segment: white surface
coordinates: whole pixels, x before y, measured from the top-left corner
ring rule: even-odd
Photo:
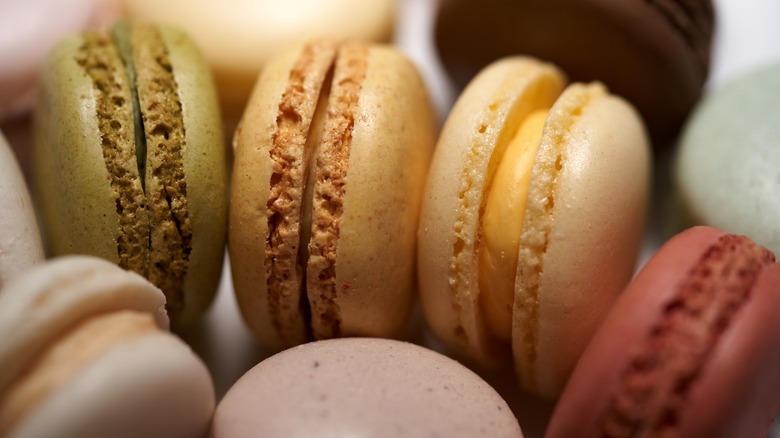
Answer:
[[[780,0],[715,0],[718,18],[712,72],[709,87],[717,87],[741,72],[762,64],[780,61],[780,26],[776,25],[780,15]],[[222,395],[243,373],[269,353],[258,346],[244,326],[235,303],[227,259],[217,299],[200,333],[190,339],[207,361],[214,375],[218,398]],[[435,2],[430,0],[402,0],[399,15],[401,21],[396,40],[401,49],[418,64],[427,83],[441,123],[454,99],[452,86],[444,76],[436,55],[432,34]],[[534,417],[543,417],[549,413],[550,405],[531,400],[521,395],[507,376],[498,376],[490,382],[501,381],[499,389],[511,404],[534,403],[521,406],[530,419],[520,418],[521,424],[527,437],[538,435],[540,426],[533,424]],[[656,194],[655,207],[664,206],[668,187],[664,162],[656,171]],[[651,225],[641,259],[645,260],[660,243],[658,227]],[[773,431],[772,436],[780,436],[780,431]]]

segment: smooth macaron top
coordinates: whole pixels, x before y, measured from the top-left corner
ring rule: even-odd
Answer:
[[[398,436],[421,437],[437,436],[460,437],[484,436],[495,437],[521,437],[522,433],[516,419],[501,396],[481,378],[457,362],[431,350],[404,342],[382,339],[351,338],[320,341],[288,349],[259,363],[236,382],[219,404],[212,425],[212,433],[215,438],[233,438],[255,436],[279,437],[330,436]]]
[[[434,122],[426,91],[416,69],[401,53],[389,47],[352,42],[338,43],[321,39],[298,47],[274,58],[263,71],[236,133],[229,231],[229,246],[234,285],[244,319],[259,338],[270,345],[291,346],[310,339],[340,336],[398,336],[406,320],[414,291],[414,256],[417,221],[424,177],[433,145]]]
[[[5,206],[0,217],[0,291],[4,287],[5,283],[28,268],[43,261],[44,255],[37,221],[31,198],[23,175],[11,149],[1,131],[0,134],[0,202]]]
[[[436,335],[457,353],[483,364],[499,364],[509,355],[510,345],[523,387],[550,396],[558,392],[593,330],[617,293],[629,281],[643,228],[649,185],[649,147],[643,124],[632,107],[597,84],[573,84],[564,90],[565,78],[555,67],[529,58],[517,57],[498,61],[481,72],[458,99],[442,131],[428,176],[419,230],[418,261],[421,299],[427,320]],[[526,163],[525,181],[508,181],[499,176],[516,138],[523,137],[528,123],[537,124],[535,137],[529,136],[530,158]],[[498,221],[488,216],[492,201],[498,195],[499,205],[525,204],[514,222],[501,220],[511,212],[498,213]],[[491,277],[506,276],[507,292],[496,307],[489,303],[495,294]],[[497,317],[507,320],[500,328],[493,323]],[[500,240],[514,240],[514,246],[505,246]]]
[[[212,300],[221,271],[226,218],[225,168],[219,114],[211,77],[197,47],[183,34],[168,27],[117,25],[110,31],[87,32],[65,38],[51,51],[43,77],[36,121],[36,177],[48,246],[53,255],[80,253],[99,256],[146,276],[166,293],[167,304],[175,326],[188,326],[202,313]]]
[[[679,436],[756,436],[765,433],[780,408],[778,368],[779,362],[780,324],[771,314],[780,301],[780,265],[775,263],[772,253],[743,236],[736,236],[709,227],[696,227],[681,233],[665,244],[648,262],[617,302],[583,355],[557,406],[547,436],[591,436],[596,433],[614,436],[673,433]]]
[[[19,437],[53,436],[72,437],[126,436],[200,436],[207,427],[214,405],[214,390],[207,368],[182,341],[166,332],[168,323],[163,294],[148,281],[109,262],[91,257],[74,256],[58,259],[32,269],[9,284],[0,297],[0,328],[5,335],[0,342],[0,365],[3,371],[0,381],[0,428],[4,436]]]
[[[360,0],[340,0],[324,3],[299,0],[282,2],[270,0],[248,2],[232,1],[216,5],[208,1],[170,1],[163,3],[146,0],[123,0],[123,4],[127,17],[134,20],[170,23],[187,31],[202,48],[216,78],[221,100],[237,111],[243,109],[258,75],[267,62],[280,51],[305,42],[312,38],[327,37],[340,39],[351,38],[369,41],[388,42],[392,39],[395,17],[396,0],[383,0],[367,3]]]
[[[436,23],[436,42],[442,60],[458,82],[465,84],[480,68],[503,56],[524,54],[547,60],[559,66],[576,81],[600,81],[635,105],[647,122],[652,137],[662,142],[673,136],[700,95],[709,69],[711,44],[714,26],[714,8],[711,0],[684,1],[674,0],[660,2],[595,0],[511,1],[494,0],[480,3],[463,0],[442,1]]]
[[[775,65],[753,71],[716,90],[704,98],[686,125],[680,141],[674,173],[676,193],[683,222],[709,225],[747,236],[776,253],[780,252],[780,224],[777,220],[777,213],[780,209],[780,197],[776,196],[780,188],[780,126],[777,122],[780,116],[777,100],[780,96],[780,67]]]

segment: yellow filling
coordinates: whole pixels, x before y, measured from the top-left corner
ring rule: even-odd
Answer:
[[[39,356],[26,373],[20,377],[0,401],[0,436],[4,436],[29,412],[58,387],[74,376],[90,362],[119,343],[160,330],[150,314],[127,310],[93,317],[69,331]]]
[[[479,253],[479,281],[481,305],[489,328],[496,337],[507,341],[511,341],[512,319],[512,309],[514,297],[514,284],[518,259],[518,251],[534,159],[541,139],[543,128],[549,109],[534,111],[525,119],[510,142],[502,158],[488,192],[485,209],[482,218],[481,239]]]

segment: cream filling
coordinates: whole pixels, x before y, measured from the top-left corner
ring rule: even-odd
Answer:
[[[480,302],[488,327],[492,334],[498,338],[510,342],[512,334],[512,314],[519,245],[534,160],[538,148],[549,109],[541,109],[528,115],[516,132],[502,157],[488,191],[485,207],[482,217],[480,246],[478,251]]]
[[[119,344],[160,330],[151,314],[125,310],[110,313],[93,317],[79,324],[53,342],[51,346],[40,354],[36,360],[27,370],[0,399],[0,436],[5,436],[51,394],[64,385],[90,363],[114,347]]]

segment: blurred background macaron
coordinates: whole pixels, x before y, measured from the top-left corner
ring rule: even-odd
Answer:
[[[396,10],[396,0],[336,0],[324,2],[316,0],[264,0],[250,1],[236,0],[217,2],[206,0],[189,1],[177,0],[161,2],[154,0],[120,0],[126,16],[132,20],[161,22],[177,26],[190,34],[203,51],[213,71],[220,96],[226,126],[230,135],[249,97],[253,85],[262,68],[272,55],[279,51],[315,38],[354,39],[387,43],[393,38]]]
[[[507,55],[527,54],[557,64],[576,81],[602,81],[614,92],[633,103],[645,119],[656,146],[664,144],[675,135],[684,119],[699,97],[708,74],[715,15],[712,0],[654,2],[598,0],[556,0],[546,1],[524,0],[442,0],[435,25],[435,39],[440,59],[460,88],[481,68],[494,60]]]
[[[44,255],[37,221],[31,198],[24,177],[11,149],[0,130],[0,203],[3,207],[0,216],[0,291],[8,280],[18,275],[28,268],[43,261]]]
[[[0,125],[17,156],[23,170],[27,175],[31,162],[31,111],[34,105],[36,88],[47,53],[62,36],[87,28],[96,28],[108,25],[119,15],[118,5],[115,0],[3,0],[0,18]]]
[[[283,351],[259,363],[240,378],[220,402],[215,413],[211,431],[213,438],[327,436],[419,437],[522,437],[520,426],[507,404],[496,391],[476,374],[457,362],[432,350],[405,342],[371,338],[350,338],[314,342]]]
[[[0,435],[7,437],[56,437],[90,438],[107,437],[172,437],[191,438],[205,435],[215,406],[213,383],[206,366],[180,338],[169,333],[164,296],[159,289],[137,274],[123,270],[108,262],[92,257],[72,256],[57,259],[36,267],[9,283],[0,296],[0,400]]]
[[[672,214],[675,227],[697,224],[711,225],[734,233],[744,234],[775,252],[780,254],[780,104],[780,64],[774,64],[755,69],[735,78],[703,99],[686,125],[681,137],[673,171],[676,205]]]

